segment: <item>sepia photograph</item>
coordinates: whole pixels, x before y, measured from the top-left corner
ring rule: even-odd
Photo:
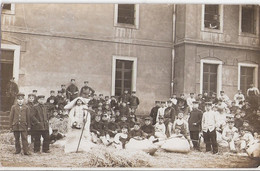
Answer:
[[[260,33],[260,3],[239,4],[197,3],[139,3],[128,1],[121,3],[59,3],[55,2],[44,3],[1,3],[0,100],[0,170],[43,169],[47,170],[62,169],[147,169],[231,169],[240,168],[256,170],[260,169]]]

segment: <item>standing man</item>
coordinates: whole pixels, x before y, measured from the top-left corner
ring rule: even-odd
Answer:
[[[34,106],[31,119],[32,123],[32,131],[34,131],[34,136],[35,140],[34,145],[34,152],[36,153],[40,152],[41,141],[41,137],[43,137],[43,139],[42,152],[46,153],[50,153],[49,148],[49,117],[46,106],[44,105],[45,97],[44,95],[40,95],[39,97],[38,95],[38,105]]]
[[[88,81],[84,81],[84,85],[81,89],[80,92],[80,96],[84,98],[88,98],[89,96],[94,94],[95,92],[92,88],[88,86],[89,81],[88,83]]]
[[[193,104],[193,109],[190,113],[190,116],[188,122],[189,124],[190,136],[195,149],[199,151],[200,151],[199,140],[199,133],[201,129],[201,125],[202,115],[203,115],[202,111],[198,109],[199,106],[199,102],[198,101],[194,101]]]
[[[250,87],[247,91],[247,93],[248,101],[251,107],[253,112],[257,112],[258,106],[258,99],[259,91],[257,87],[253,87],[255,86],[252,84],[250,84]]]
[[[130,98],[130,108],[135,111],[134,112],[135,114],[136,109],[137,109],[139,104],[140,104],[139,98],[136,96],[136,92],[134,91],[132,91],[132,94]]]
[[[123,94],[120,96],[118,101],[120,102],[118,103],[126,102],[127,105],[131,104],[130,103],[130,94],[129,96],[128,91],[129,90],[125,89]]]
[[[164,122],[166,129],[166,136],[169,137],[170,137],[170,132],[173,124],[175,120],[175,118],[177,114],[177,112],[176,112],[174,107],[173,106],[172,100],[171,102],[170,100],[168,101],[167,102],[168,107],[165,109],[164,114]]]
[[[155,101],[155,105],[151,110],[150,115],[152,118],[152,125],[155,125],[156,124],[156,120],[158,112],[158,110],[160,107],[160,101]]]
[[[78,98],[78,95],[79,91],[77,86],[75,84],[75,79],[71,79],[71,84],[67,87],[66,91],[67,95],[67,97],[70,101],[74,100],[77,96]]]
[[[216,112],[212,111],[212,103],[210,102],[206,102],[205,105],[206,105],[205,108],[207,110],[203,113],[201,126],[202,126],[203,135],[205,144],[206,144],[206,152],[212,151],[211,150],[211,146],[213,149],[213,154],[217,154],[218,152],[218,146],[216,138],[216,128],[218,127],[217,124],[217,119]]]
[[[28,151],[28,146],[27,135],[28,137],[27,131],[29,131],[31,126],[30,125],[30,120],[29,109],[24,103],[24,94],[19,93],[18,95],[17,93],[17,104],[12,106],[10,114],[10,127],[11,131],[13,131],[15,139],[15,146],[16,152],[13,154],[18,154],[21,152],[20,137],[21,135],[23,149],[24,155],[30,155]]]
[[[14,77],[10,79],[10,82],[8,82],[6,90],[7,101],[8,103],[7,110],[9,111],[13,104],[14,104],[15,98],[17,95],[19,91],[18,85],[16,84],[14,80],[16,79]]]

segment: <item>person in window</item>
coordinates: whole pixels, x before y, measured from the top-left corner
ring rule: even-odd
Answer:
[[[75,84],[75,79],[71,79],[71,84],[67,87],[66,91],[67,95],[67,97],[70,101],[74,100],[77,96],[78,98],[78,95],[79,91],[77,86]]]
[[[18,86],[15,82],[15,78],[13,78],[15,77],[11,78],[7,85],[6,91],[7,101],[8,103],[7,110],[10,110],[11,106],[14,104],[17,93],[18,95],[19,90]]]
[[[250,87],[247,91],[247,95],[248,101],[250,105],[253,112],[257,112],[258,108],[258,103],[259,89],[256,87],[254,87],[254,84],[250,84]]]

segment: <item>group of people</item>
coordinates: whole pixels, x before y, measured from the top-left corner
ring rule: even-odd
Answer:
[[[253,87],[248,91],[246,99],[240,90],[234,97],[232,102],[222,90],[218,98],[214,92],[209,96],[206,92],[197,96],[193,93],[186,99],[183,93],[179,97],[175,94],[167,101],[155,101],[155,106],[151,109],[150,116],[144,118],[144,123],[136,116],[136,112],[140,103],[135,91],[129,93],[126,89],[120,97],[99,95],[95,94],[95,90],[88,86],[88,81],[84,81],[84,85],[80,90],[75,84],[75,79],[71,79],[71,84],[67,87],[61,84],[61,89],[55,97],[55,91],[50,91],[50,96],[45,100],[45,95],[37,95],[37,90],[33,90],[33,93],[28,94],[28,101],[25,103],[25,95],[21,93],[17,93],[17,102],[12,106],[10,114],[10,125],[15,137],[15,154],[21,153],[20,136],[22,140],[23,150],[25,155],[29,155],[27,136],[31,133],[31,141],[35,144],[33,149],[35,153],[40,153],[41,141],[41,136],[43,140],[42,152],[46,153],[50,152],[49,146],[51,141],[63,138],[56,128],[50,136],[50,130],[49,121],[54,117],[59,118],[68,117],[69,121],[69,129],[66,136],[67,140],[65,145],[65,149],[71,149],[75,150],[78,144],[78,140],[75,136],[79,137],[84,131],[81,145],[85,143],[102,144],[120,149],[124,149],[126,144],[132,139],[139,140],[148,140],[155,144],[173,137],[182,135],[189,143],[191,147],[200,151],[200,141],[202,136],[206,145],[206,151],[210,151],[213,149],[214,154],[218,153],[218,145],[229,146],[231,151],[244,151],[247,145],[259,137],[257,135],[246,119],[256,114],[259,104],[255,105],[256,97],[259,93],[258,89]]]

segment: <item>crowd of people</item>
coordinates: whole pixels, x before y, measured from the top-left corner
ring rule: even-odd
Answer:
[[[25,94],[17,93],[17,102],[12,106],[10,114],[10,128],[14,132],[15,140],[15,155],[21,152],[20,138],[21,136],[24,155],[30,155],[27,140],[28,132],[31,136],[31,142],[35,143],[33,149],[35,153],[40,153],[41,141],[41,136],[43,140],[42,152],[46,153],[50,152],[49,144],[65,137],[55,128],[50,136],[50,131],[49,120],[53,118],[68,118],[71,138],[75,134],[75,130],[79,133],[85,131],[84,135],[89,142],[96,144],[102,144],[108,146],[113,146],[119,149],[124,149],[127,142],[132,139],[139,140],[148,140],[155,144],[157,143],[180,135],[188,141],[191,148],[200,151],[200,141],[203,139],[206,145],[206,151],[212,151],[214,155],[218,153],[218,146],[222,146],[229,147],[231,152],[245,152],[246,147],[259,138],[255,129],[249,125],[249,120],[258,116],[259,105],[258,102],[259,90],[252,85],[248,90],[245,98],[240,89],[231,101],[224,91],[220,91],[219,98],[215,92],[210,94],[206,93],[196,95],[192,92],[187,99],[183,93],[179,97],[175,94],[166,101],[155,101],[155,105],[151,110],[150,114],[142,120],[136,116],[140,102],[135,91],[128,92],[126,89],[120,97],[112,96],[103,96],[103,94],[95,95],[95,90],[88,86],[88,81],[84,81],[84,86],[79,90],[75,83],[75,79],[71,79],[71,84],[67,87],[61,84],[61,88],[55,96],[55,91],[51,90],[50,95],[45,101],[45,95],[37,95],[37,90],[33,90],[28,96],[27,102],[25,102]]]

